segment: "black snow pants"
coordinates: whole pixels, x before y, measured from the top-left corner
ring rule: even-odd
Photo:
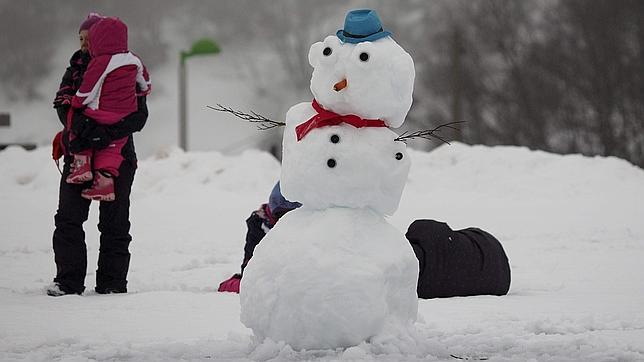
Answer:
[[[445,223],[429,220],[416,220],[410,225],[406,235],[419,261],[420,270],[417,291],[419,297],[426,299],[440,297],[483,295],[505,295],[509,291],[511,274],[508,259],[499,241],[492,235],[478,228],[469,228],[461,230],[453,230]]]
[[[243,262],[241,266],[242,273],[251,258],[252,258],[254,250],[266,234],[265,230],[261,227],[264,221],[254,210],[246,221],[247,227],[247,232],[245,240],[244,253],[244,258]]]
[[[98,262],[98,268],[96,274],[96,292],[115,291],[126,292],[127,276],[130,261],[129,244],[132,239],[129,233],[130,228],[129,213],[131,188],[136,170],[136,160],[126,159],[122,163],[119,169],[120,175],[115,178],[115,201],[107,202],[100,202],[98,228],[100,232],[100,242]],[[81,191],[91,185],[91,183],[78,185],[65,183],[70,171],[71,156],[65,156],[65,164],[60,184],[58,209],[55,218],[55,229],[53,235],[53,246],[57,271],[54,281],[60,284],[61,289],[69,293],[82,293],[85,288],[84,283],[87,267],[87,252],[83,223],[87,220],[91,201],[81,197]]]

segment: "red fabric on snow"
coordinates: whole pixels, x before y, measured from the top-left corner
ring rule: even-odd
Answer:
[[[241,275],[237,274],[235,274],[230,278],[219,284],[218,292],[226,292],[239,293],[240,287]]]

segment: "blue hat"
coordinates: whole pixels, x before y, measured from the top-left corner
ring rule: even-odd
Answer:
[[[298,202],[292,202],[288,200],[281,194],[281,190],[279,180],[272,190],[269,199],[268,206],[271,212],[271,213],[275,214],[292,210],[300,207],[302,204]]]
[[[367,9],[361,9],[348,12],[345,19],[344,28],[337,31],[336,35],[342,42],[355,44],[366,41],[374,41],[392,34],[388,31],[384,31],[381,22],[377,13],[375,10]]]

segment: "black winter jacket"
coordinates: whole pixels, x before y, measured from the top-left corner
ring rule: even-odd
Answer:
[[[406,235],[419,261],[420,271],[417,290],[419,298],[426,298],[481,295],[506,295],[509,289],[511,272],[508,259],[500,242],[492,235],[478,228],[469,228],[461,230],[453,230],[445,223],[429,220],[416,220],[410,225]]]

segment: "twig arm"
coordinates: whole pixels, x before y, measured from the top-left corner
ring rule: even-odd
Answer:
[[[465,121],[458,121],[456,122],[451,122],[440,125],[432,129],[420,130],[412,132],[405,131],[398,137],[393,140],[396,141],[406,142],[409,140],[419,138],[430,140],[437,139],[447,144],[450,144],[440,133],[441,130],[448,128],[457,131],[461,130],[457,127],[454,126],[458,124],[465,123]]]
[[[222,105],[217,103],[216,107],[210,106],[206,106],[214,111],[229,113],[236,117],[251,123],[256,123],[259,130],[267,130],[287,125],[285,122],[280,122],[272,120],[261,115],[253,111],[249,113],[242,112]]]

